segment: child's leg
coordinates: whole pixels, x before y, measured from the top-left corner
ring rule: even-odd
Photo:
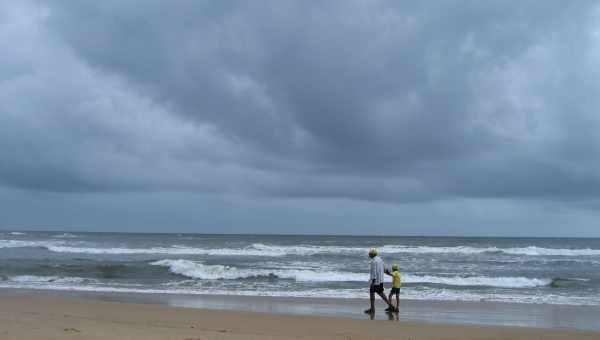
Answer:
[[[396,309],[399,309],[399,292],[396,292]]]
[[[391,306],[393,306],[392,301],[393,294],[391,291],[388,296],[388,300],[389,300]]]

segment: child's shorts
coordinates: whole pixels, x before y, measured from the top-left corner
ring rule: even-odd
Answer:
[[[391,288],[391,293],[389,294],[399,294],[400,290],[400,288]]]

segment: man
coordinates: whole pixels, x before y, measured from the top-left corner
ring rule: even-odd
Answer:
[[[379,257],[376,249],[371,248],[368,254],[371,259],[370,266],[370,309],[364,311],[368,314],[375,314],[375,308],[374,304],[375,298],[375,292],[387,303],[391,310],[393,310],[393,306],[392,306],[387,298],[384,293],[383,281],[384,279],[384,265],[383,260]]]

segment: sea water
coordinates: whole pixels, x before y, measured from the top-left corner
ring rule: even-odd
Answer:
[[[366,253],[371,246],[377,248],[387,266],[397,263],[402,274],[401,299],[441,301],[481,301],[582,306],[600,306],[600,239],[412,237],[314,236],[169,234],[29,232],[2,231],[0,235],[0,288],[15,288],[93,292],[122,292],[156,294],[206,294],[347,299],[364,298],[368,280],[369,260]]]

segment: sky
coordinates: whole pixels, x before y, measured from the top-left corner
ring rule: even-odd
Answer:
[[[16,1],[0,0],[0,189],[0,229],[156,232],[403,235],[600,237],[600,4],[596,1],[228,1]]]

